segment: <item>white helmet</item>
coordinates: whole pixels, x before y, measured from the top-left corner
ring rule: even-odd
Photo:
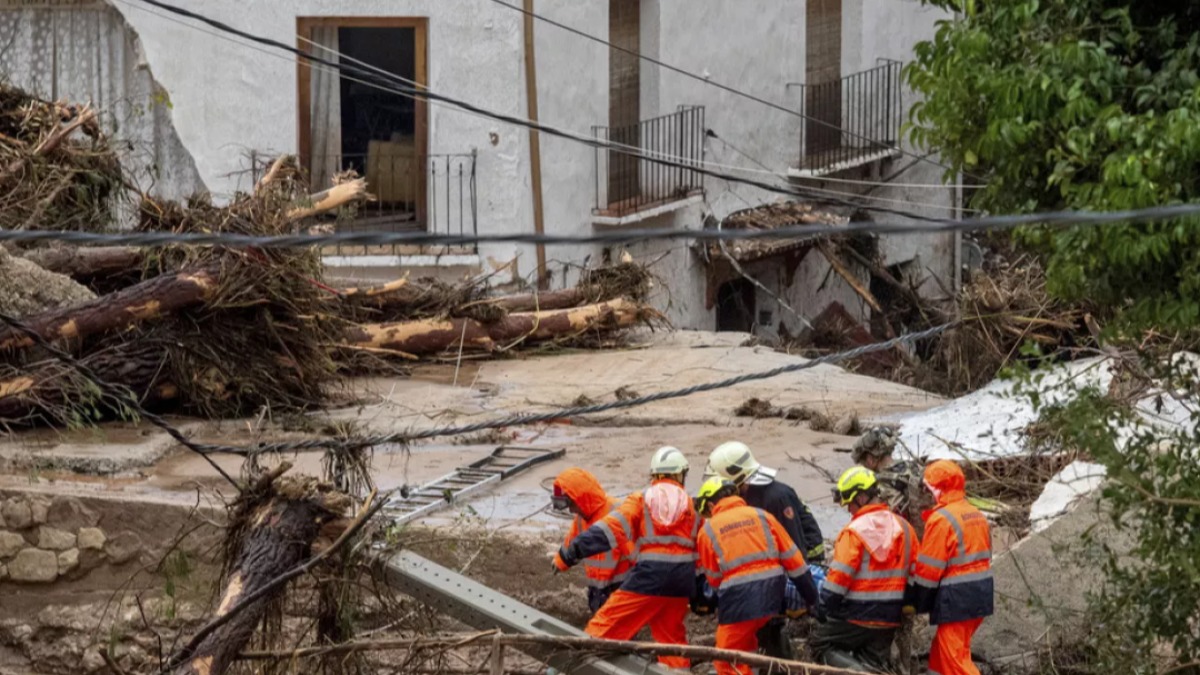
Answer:
[[[753,484],[767,484],[773,480],[777,471],[762,466],[754,457],[749,447],[743,443],[735,441],[730,441],[720,445],[711,452],[705,472],[705,476],[719,476],[736,484],[741,485],[749,480]]]
[[[678,448],[671,446],[664,446],[655,451],[650,464],[650,475],[673,475],[686,472],[689,468],[689,462],[682,452]]]

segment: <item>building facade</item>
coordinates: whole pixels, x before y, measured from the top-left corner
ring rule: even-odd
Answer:
[[[294,55],[246,42],[135,0],[0,0],[0,70],[9,81],[49,97],[87,100],[111,110],[154,192],[176,199],[203,189],[220,198],[248,188],[263,165],[278,153],[297,153],[317,186],[347,168],[360,172],[378,197],[349,228],[464,233],[546,232],[573,236],[629,228],[691,229],[721,226],[730,214],[751,212],[786,196],[690,170],[699,166],[775,184],[788,179],[807,194],[837,199],[842,218],[873,215],[846,202],[942,218],[957,215],[954,186],[941,186],[944,169],[913,157],[900,132],[911,99],[898,72],[918,41],[931,37],[942,14],[914,0],[539,0],[524,4],[544,18],[612,43],[617,49],[540,20],[527,21],[519,0],[172,0],[175,4],[243,30],[296,46],[324,58],[391,75],[497,113],[541,123],[682,164],[669,167],[543,133],[535,162],[529,129],[378,86],[378,81],[300,62]],[[869,304],[844,272],[871,288],[871,274],[852,260],[840,272],[813,246],[796,246],[719,271],[708,248],[676,242],[632,244],[627,252],[649,262],[662,282],[656,301],[678,327],[749,329],[767,335],[794,334],[835,301],[859,321],[869,319]],[[561,287],[573,282],[581,267],[621,253],[592,245],[538,247],[505,244],[426,250],[389,247],[328,250],[326,259],[335,276],[390,278],[402,273],[496,274],[499,279]],[[888,270],[926,280],[922,293],[954,288],[959,246],[952,235],[884,236],[877,245]],[[699,75],[690,78],[635,54]],[[540,218],[532,187],[541,184]]]

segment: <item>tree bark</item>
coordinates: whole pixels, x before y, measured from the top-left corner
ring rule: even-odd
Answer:
[[[478,304],[488,304],[501,308],[510,313],[554,310],[572,308],[587,303],[588,299],[582,290],[576,288],[555,291],[508,296],[480,301]]]
[[[111,275],[130,271],[139,267],[144,259],[144,253],[142,249],[131,247],[52,247],[26,251],[22,256],[49,271],[66,275],[78,280],[86,280],[94,277]]]
[[[36,366],[29,372],[0,382],[0,418],[8,424],[32,424],[41,421],[58,419],[74,404],[81,404],[81,392],[67,385],[67,380],[74,375],[72,369],[56,361]],[[104,381],[128,387],[144,407],[153,407],[177,399],[179,391],[169,380],[168,372],[164,367],[165,353],[158,347],[127,344],[113,349],[91,354],[81,359],[81,363],[89,367]]]
[[[217,286],[217,275],[212,269],[183,270],[175,274],[159,276],[75,307],[50,311],[23,319],[24,323],[46,340],[68,339],[75,340],[107,331],[137,324],[204,302],[213,294]],[[22,349],[35,344],[32,337],[14,328],[6,327],[0,331],[0,351]]]
[[[250,516],[250,527],[241,545],[214,618],[222,617],[258,589],[312,557],[312,547],[325,524],[342,516],[349,501],[341,494],[313,489],[315,482],[300,476],[279,479],[274,496]],[[243,648],[248,644],[271,602],[286,593],[286,584],[253,602],[203,639],[173,671],[175,675],[221,675],[236,661]],[[269,475],[269,481],[279,474]]]
[[[457,348],[491,350],[499,343],[524,339],[533,342],[574,335],[590,331],[607,331],[630,327],[646,316],[648,309],[625,299],[614,300],[572,309],[510,314],[496,322],[487,324],[471,319],[425,320],[380,324],[363,324],[352,327],[346,333],[346,341],[354,346],[397,351],[417,355],[427,355]]]

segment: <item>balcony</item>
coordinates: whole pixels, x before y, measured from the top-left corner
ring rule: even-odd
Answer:
[[[377,200],[357,205],[351,212],[329,217],[325,225],[337,232],[424,232],[459,235],[477,235],[476,153],[419,155],[410,148],[398,148],[398,144],[372,141],[369,152],[364,154],[344,154],[316,157],[311,165],[324,179],[316,182],[327,183],[330,177],[351,169],[367,179],[368,192]],[[441,264],[452,264],[451,259],[477,256],[477,246],[437,247],[398,245],[338,245],[324,247],[322,253],[328,260],[350,256],[382,256],[392,258],[399,256],[417,256],[441,259]],[[270,164],[255,161],[255,181]]]
[[[901,62],[887,60],[875,68],[826,83],[801,85],[801,112],[804,116],[798,165],[787,172],[791,178],[818,178],[900,155],[900,131],[902,119],[901,80]]]
[[[634,148],[627,151],[616,148],[597,148],[595,152],[596,174],[596,197],[593,212],[593,224],[597,226],[616,227],[635,224],[655,216],[677,210],[700,200],[703,192],[702,174],[695,170],[702,167],[704,158],[705,112],[702,106],[680,106],[676,112],[623,127],[593,126],[594,138],[607,143]],[[651,161],[647,157],[666,159],[684,166],[668,166]]]

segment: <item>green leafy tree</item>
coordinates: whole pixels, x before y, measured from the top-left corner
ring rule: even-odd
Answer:
[[[941,24],[934,38],[919,45],[905,77],[922,98],[912,111],[910,134],[916,143],[940,152],[952,169],[979,178],[972,205],[996,213],[1026,213],[1044,210],[1118,210],[1200,201],[1200,3],[1190,1],[1114,0],[926,0],[955,14]],[[1094,600],[1092,652],[1096,669],[1108,673],[1200,673],[1200,393],[1200,377],[1194,361],[1170,356],[1175,347],[1141,350],[1141,361],[1121,371],[1117,392],[1080,389],[1054,398],[1067,403],[1049,405],[1034,394],[1029,397],[1065,449],[1084,450],[1109,470],[1103,497],[1117,528],[1131,535],[1132,546],[1107,552],[1107,583]],[[1020,240],[1042,252],[1050,293],[1067,300],[1087,299],[1091,305],[1108,309],[1128,336],[1147,330],[1200,329],[1200,218],[1096,227],[1032,227],[1019,232]],[[1167,411],[1173,424],[1155,422]]]
[[[923,98],[913,107],[910,134],[915,143],[940,152],[953,168],[982,179],[972,205],[997,214],[1059,209],[1120,210],[1200,200],[1200,3],[1139,0],[927,0],[957,15],[941,24],[933,40],[917,45],[915,59],[906,70],[907,81]],[[1028,228],[1020,236],[1045,253],[1049,292],[1069,300],[1085,298],[1111,308],[1130,324],[1176,327],[1200,326],[1200,220],[1074,228]]]

